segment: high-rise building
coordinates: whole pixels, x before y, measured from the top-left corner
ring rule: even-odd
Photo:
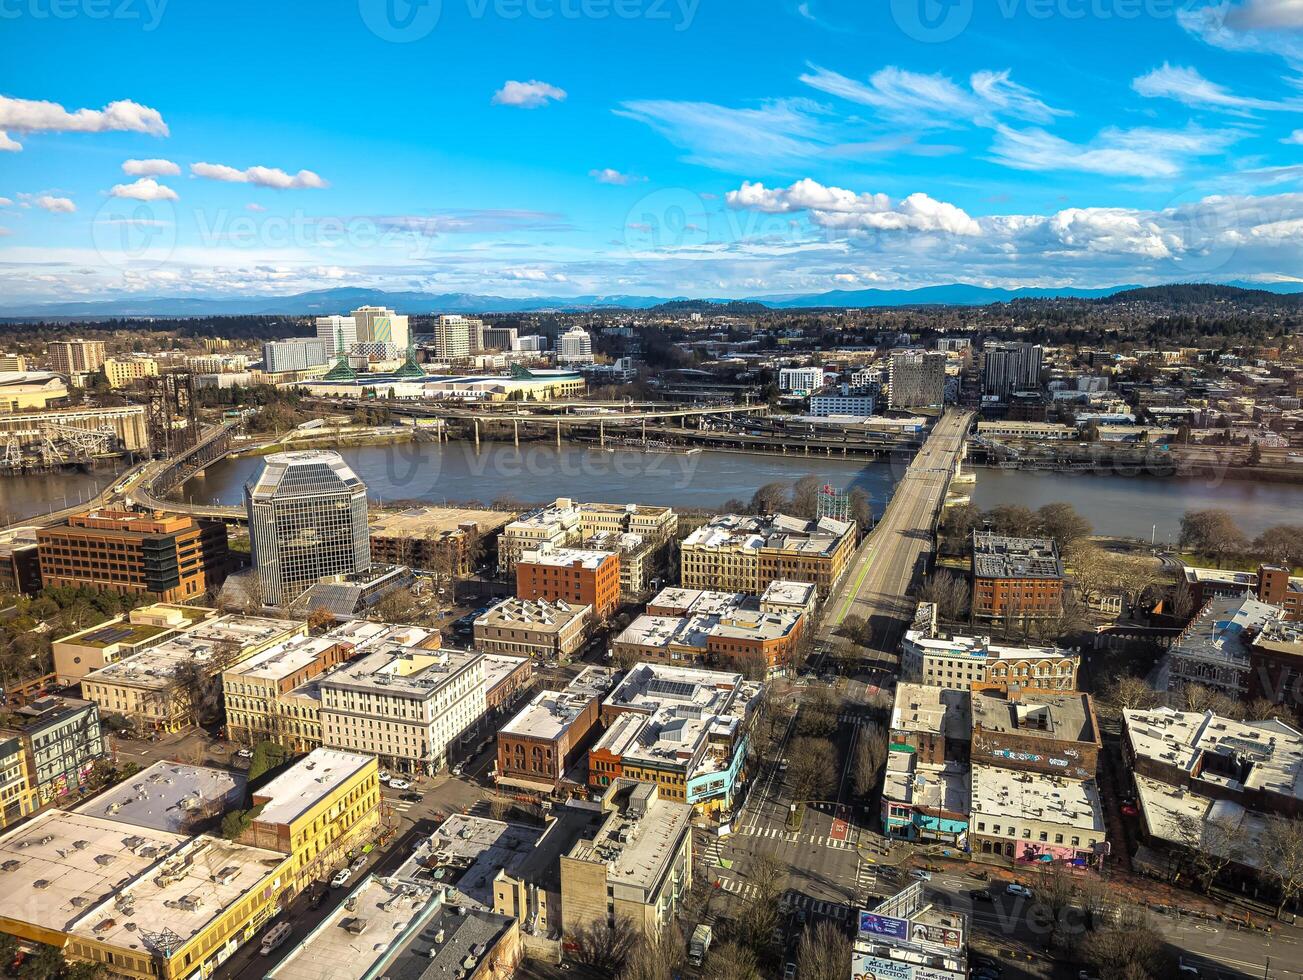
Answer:
[[[484,325],[481,320],[469,318],[456,314],[440,316],[436,322],[434,333],[434,356],[437,361],[453,361],[470,357],[475,352],[482,348]]]
[[[528,335],[518,337],[514,349],[523,352],[540,352],[548,350],[547,337],[540,335]]]
[[[385,307],[373,306],[364,306],[352,311],[351,315],[356,325],[356,342],[360,345],[387,345],[395,353],[406,349],[408,345],[408,317]]]
[[[982,376],[983,394],[1003,397],[1019,391],[1039,391],[1044,349],[1040,345],[1029,343],[988,343],[982,350]]]
[[[330,350],[329,346],[319,338],[293,338],[285,340],[264,343],[262,348],[265,371],[273,373],[304,370],[325,364]]]
[[[6,353],[0,353],[0,373],[22,373],[28,371],[27,360],[23,355]]]
[[[105,346],[103,342],[78,339],[67,341],[56,341],[48,343],[46,351],[55,372],[68,375],[78,375],[97,371],[105,362]]]
[[[945,393],[945,369],[947,357],[944,353],[917,351],[905,351],[892,354],[890,365],[889,386],[889,404],[892,409],[937,406],[943,404]]]
[[[147,593],[169,603],[193,599],[220,582],[229,561],[226,528],[220,523],[161,513],[147,514],[110,510],[95,510],[70,517],[67,522],[37,531],[38,550],[42,583],[48,587],[83,586],[131,595]]]
[[[780,369],[778,383],[779,391],[801,395],[808,395],[824,387],[825,375],[823,368],[815,366],[813,367],[787,368]]]
[[[586,330],[576,325],[557,338],[557,361],[564,363],[576,363],[591,362],[593,358],[592,342],[591,337]]]
[[[481,340],[482,348],[486,350],[499,350],[506,351],[515,350],[518,342],[518,329],[514,327],[502,327],[484,326],[481,333]]]
[[[316,321],[317,338],[325,344],[328,355],[332,358],[342,353],[347,354],[358,341],[358,325],[353,315],[317,316]]]
[[[268,455],[258,478],[245,486],[245,502],[248,515],[253,562],[264,602],[271,605],[287,604],[323,577],[363,572],[370,568],[366,486],[337,453],[329,451],[298,451]]]

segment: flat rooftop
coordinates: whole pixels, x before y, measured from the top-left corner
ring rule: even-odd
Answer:
[[[479,653],[446,649],[430,650],[381,641],[367,644],[364,654],[340,666],[323,679],[323,685],[329,689],[344,688],[397,697],[430,698],[463,671],[476,669],[483,656]]]
[[[1028,772],[1015,772],[999,767],[973,765],[971,771],[971,825],[978,817],[1034,820],[1067,826],[1100,840],[1104,839],[1104,824],[1098,789],[1093,780],[1074,780]]]
[[[174,627],[131,623],[123,617],[58,639],[56,642],[103,649],[117,645],[135,646],[160,636],[174,632]]]
[[[1047,692],[1028,693],[1016,700],[1009,699],[1003,692],[989,690],[973,691],[971,702],[973,727],[980,726],[987,731],[1001,733],[1022,733],[1064,742],[1096,742],[1100,737],[1093,724],[1089,695],[1078,692],[1051,693]]]
[[[258,823],[287,824],[299,817],[324,797],[368,766],[375,766],[375,756],[318,747],[299,760],[287,770],[254,792],[254,802],[264,802],[263,810],[257,816]]]
[[[374,536],[408,537],[419,538],[431,533],[453,533],[466,525],[474,524],[480,534],[492,534],[504,527],[514,519],[514,513],[466,508],[428,507],[408,508],[400,511],[372,512],[369,517],[369,532]]]
[[[970,692],[898,681],[890,722],[890,731],[939,734],[954,740],[970,741],[972,733],[971,697]]]
[[[491,692],[519,670],[531,664],[531,658],[498,654],[484,654],[482,657],[485,682],[484,688],[486,693]]]
[[[1283,617],[1284,613],[1280,607],[1261,602],[1247,595],[1214,598],[1208,601],[1172,644],[1171,653],[1186,657],[1243,664],[1247,663],[1252,642],[1262,629],[1272,621]]]
[[[601,550],[572,548],[549,548],[547,549],[527,550],[522,553],[519,560],[519,564],[536,565],[551,567],[580,567],[586,569],[597,569],[617,552]]]
[[[327,650],[337,645],[337,641],[324,637],[305,637],[291,639],[260,652],[224,673],[245,678],[278,681],[295,673],[318,661]]]
[[[1056,543],[1050,538],[1020,538],[973,531],[973,567],[975,575],[980,578],[1041,579],[1061,579],[1064,574]]]
[[[157,874],[140,874],[97,907],[85,913],[70,931],[74,934],[125,948],[166,954],[190,940],[250,895],[264,893],[270,877],[286,864],[286,855],[205,835],[188,840],[162,861]]]
[[[814,521],[779,514],[769,516],[721,515],[691,533],[682,543],[685,548],[712,548],[729,547],[757,551],[763,548],[810,555],[824,555],[830,553],[853,528],[853,522],[843,522],[826,517]]]
[[[942,766],[920,763],[917,754],[909,751],[894,750],[889,752],[885,769],[883,793],[885,798],[912,806],[943,810],[967,816],[970,808],[970,775],[966,768],[952,762]]]
[[[1183,712],[1164,707],[1148,710],[1127,709],[1123,711],[1124,733],[1136,757],[1149,759],[1227,792],[1257,791],[1303,800],[1303,733],[1282,721],[1241,722],[1212,713]]]
[[[518,876],[518,868],[531,857],[544,834],[544,828],[462,814],[452,814],[429,837],[420,842],[409,859],[397,873],[402,877],[432,884],[448,884],[468,900],[487,908],[493,908],[493,878],[500,869],[514,876]]]
[[[658,798],[645,804],[645,812],[635,814],[636,801],[647,801],[655,787],[645,783],[633,783],[618,790],[616,796],[627,796],[628,801],[621,810],[611,812],[597,835],[591,839],[581,838],[569,852],[570,859],[607,865],[607,881],[618,886],[632,886],[650,891],[662,877],[675,854],[674,844],[686,833],[690,833],[691,806]],[[631,835],[626,831],[636,825],[637,834]]]
[[[751,699],[759,695],[761,684],[746,681],[741,673],[688,668],[661,664],[639,663],[633,666],[604,702],[604,706],[650,713],[665,705],[681,706],[699,712],[721,713],[729,710],[737,700],[743,709]]]
[[[442,890],[397,878],[384,878],[368,875],[349,895],[351,907],[342,902],[276,966],[265,975],[270,980],[360,980],[398,951],[411,930],[427,920],[442,901]],[[387,968],[383,974],[397,980]]]
[[[242,773],[207,767],[163,761],[154,764],[114,787],[77,807],[77,812],[102,817],[132,826],[180,834],[243,803],[246,781]]]
[[[569,603],[562,599],[551,601],[545,599],[533,600],[509,597],[475,620],[474,626],[488,628],[510,628],[541,632],[559,632],[576,619],[587,617],[593,608],[586,604]]]
[[[61,932],[69,931],[81,917],[105,901],[182,846],[188,838],[168,832],[125,826],[117,821],[77,811],[47,810],[0,837],[0,916]]]

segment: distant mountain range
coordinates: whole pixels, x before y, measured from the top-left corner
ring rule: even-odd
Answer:
[[[1097,299],[1123,293],[1143,294],[1173,288],[1126,285],[1097,289],[1053,288],[1000,289],[960,283],[909,289],[840,290],[814,294],[758,296],[741,300],[623,295],[512,298],[466,293],[391,292],[377,289],[350,287],[320,290],[281,297],[147,297],[37,304],[11,304],[0,308],[0,318],[68,318],[176,318],[218,316],[318,315],[345,312],[363,305],[383,305],[408,314],[455,313],[502,313],[591,310],[604,308],[645,309],[664,306],[670,309],[729,307],[738,312],[761,305],[773,309],[887,307],[927,305],[976,306],[1025,299]],[[1221,291],[1227,287],[1278,294],[1303,293],[1302,282],[1268,284],[1236,282],[1210,288]]]

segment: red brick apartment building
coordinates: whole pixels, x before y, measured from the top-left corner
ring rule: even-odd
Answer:
[[[81,586],[127,594],[149,594],[164,602],[181,602],[204,594],[210,587],[220,583],[227,570],[229,559],[226,527],[219,522],[197,521],[187,516],[96,509],[70,517],[65,523],[37,531],[37,539],[41,581],[46,587]]]
[[[517,598],[531,600],[545,599],[552,601],[563,600],[571,604],[592,606],[594,617],[600,620],[609,617],[618,607],[620,596],[620,566],[618,553],[592,550],[545,548],[524,553],[516,566]]]

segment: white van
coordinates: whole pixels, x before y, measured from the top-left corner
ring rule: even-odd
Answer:
[[[261,955],[268,955],[281,945],[289,936],[292,930],[290,923],[282,921],[272,928],[264,937],[261,944]]]

